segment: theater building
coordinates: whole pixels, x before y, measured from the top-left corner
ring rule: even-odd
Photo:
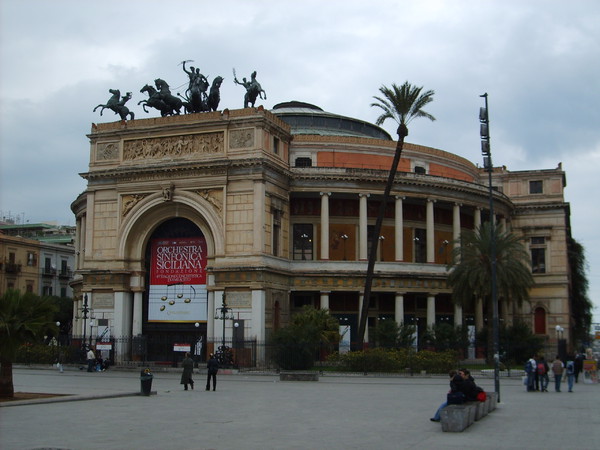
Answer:
[[[77,221],[75,294],[76,302],[75,333],[84,334],[81,312],[85,299],[113,337],[150,337],[158,334],[175,342],[189,336],[201,336],[204,343],[254,339],[261,343],[305,304],[327,309],[345,325],[350,325],[352,341],[357,331],[371,235],[397,143],[383,129],[364,121],[329,113],[313,105],[293,102],[278,104],[270,112],[261,107],[91,125],[89,169],[81,174],[88,186],[71,205]],[[366,339],[381,319],[416,324],[420,333],[437,322],[484,327],[485,313],[481,304],[465,310],[452,304],[452,292],[445,283],[451,250],[461,232],[490,220],[487,173],[472,162],[442,150],[406,143],[380,235]],[[569,205],[564,200],[565,174],[560,165],[554,169],[511,172],[504,166],[493,170],[494,220],[521,237],[530,252],[535,283],[529,305],[500,307],[500,318],[510,324],[517,316],[531,323],[532,329],[556,345],[555,326],[560,325],[569,337],[569,279],[566,244],[570,236]],[[122,359],[137,358],[136,350],[127,344],[118,350]],[[228,309],[222,320],[223,299]]]

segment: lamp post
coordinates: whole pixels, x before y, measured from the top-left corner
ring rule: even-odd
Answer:
[[[225,359],[225,326],[226,320],[233,320],[234,317],[229,313],[233,310],[227,306],[225,291],[222,296],[222,306],[216,309],[217,313],[215,317],[216,320],[222,320],[223,327],[222,342],[221,353],[222,351],[222,361],[226,360]]]
[[[343,259],[346,260],[347,260],[346,247],[346,242],[348,238],[349,238],[347,234],[342,234],[339,238],[343,240],[343,250],[344,254]]]
[[[302,260],[306,260],[305,254],[305,250],[306,244],[308,240],[309,236],[305,233],[304,233],[300,236],[301,240],[301,258]]]
[[[492,328],[494,367],[494,373],[495,391],[497,394],[497,401],[500,402],[499,362],[499,327],[498,312],[497,289],[497,272],[496,249],[493,195],[492,179],[493,165],[491,156],[489,127],[488,104],[488,93],[479,96],[484,98],[485,106],[480,109],[479,117],[480,123],[481,148],[484,162],[484,168],[488,173],[489,197],[490,221],[490,243],[491,273],[491,298],[493,311]]]
[[[88,297],[87,293],[85,294],[84,295],[84,303],[81,309],[83,316],[84,323],[83,324],[83,333],[82,348],[84,352],[86,349],[86,335],[87,323],[88,313],[90,312],[90,308],[88,306]],[[91,336],[90,334],[90,338],[91,340]]]
[[[381,256],[381,261],[384,261],[383,241],[385,240],[385,236],[381,235],[378,238],[379,242],[380,240]]]
[[[564,328],[560,325],[556,325],[555,330],[556,330],[557,346],[557,354],[559,358],[563,359],[563,356],[561,346],[563,339],[564,332]]]

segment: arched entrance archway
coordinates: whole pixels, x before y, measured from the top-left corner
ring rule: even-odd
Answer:
[[[146,352],[148,360],[167,360],[176,362],[182,359],[185,352],[190,351],[198,361],[205,358],[205,345],[207,333],[207,282],[206,278],[207,250],[206,239],[199,227],[187,218],[174,218],[163,221],[150,235],[145,248],[145,284],[147,288],[144,294],[142,332],[147,341]]]

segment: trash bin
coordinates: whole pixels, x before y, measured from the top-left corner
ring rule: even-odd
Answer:
[[[140,375],[141,389],[141,394],[146,396],[150,396],[153,377],[153,375],[150,370],[151,369],[147,368],[142,370]]]

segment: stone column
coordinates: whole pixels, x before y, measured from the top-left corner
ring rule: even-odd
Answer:
[[[321,251],[321,260],[329,260],[329,198],[331,194],[330,192],[320,192],[321,200],[321,235],[320,239]]]
[[[453,247],[459,247],[458,238],[459,240],[461,228],[460,211],[461,204],[455,203],[453,206],[453,240],[455,241]]]
[[[329,296],[330,292],[328,291],[324,292],[321,292],[320,295],[320,309],[325,309],[329,310]]]
[[[426,245],[427,263],[435,263],[435,253],[434,230],[434,206],[435,200],[428,198],[426,205]]]
[[[396,196],[395,199],[395,261],[403,261],[403,201],[404,197]]]
[[[359,260],[365,261],[369,257],[367,256],[368,242],[368,233],[367,200],[370,194],[365,194],[361,193],[359,196]]]
[[[463,324],[463,310],[461,305],[455,303],[454,308],[454,326],[462,326]]]
[[[428,294],[427,301],[427,326],[432,328],[435,324],[435,320],[436,316],[435,311],[435,295],[433,294]]]
[[[404,294],[402,293],[396,293],[395,298],[395,315],[394,317],[396,322],[399,326],[403,324],[404,322]]]
[[[215,296],[219,296],[219,298],[222,298],[223,291],[209,291],[207,297],[207,341],[216,339],[215,332],[215,321],[214,319],[216,310],[215,309]]]
[[[139,291],[135,291],[133,294],[133,308],[132,331],[132,336],[142,335],[142,306],[143,292]]]
[[[476,207],[474,211],[474,229],[476,230],[480,227],[481,223],[481,209],[480,207]]]

